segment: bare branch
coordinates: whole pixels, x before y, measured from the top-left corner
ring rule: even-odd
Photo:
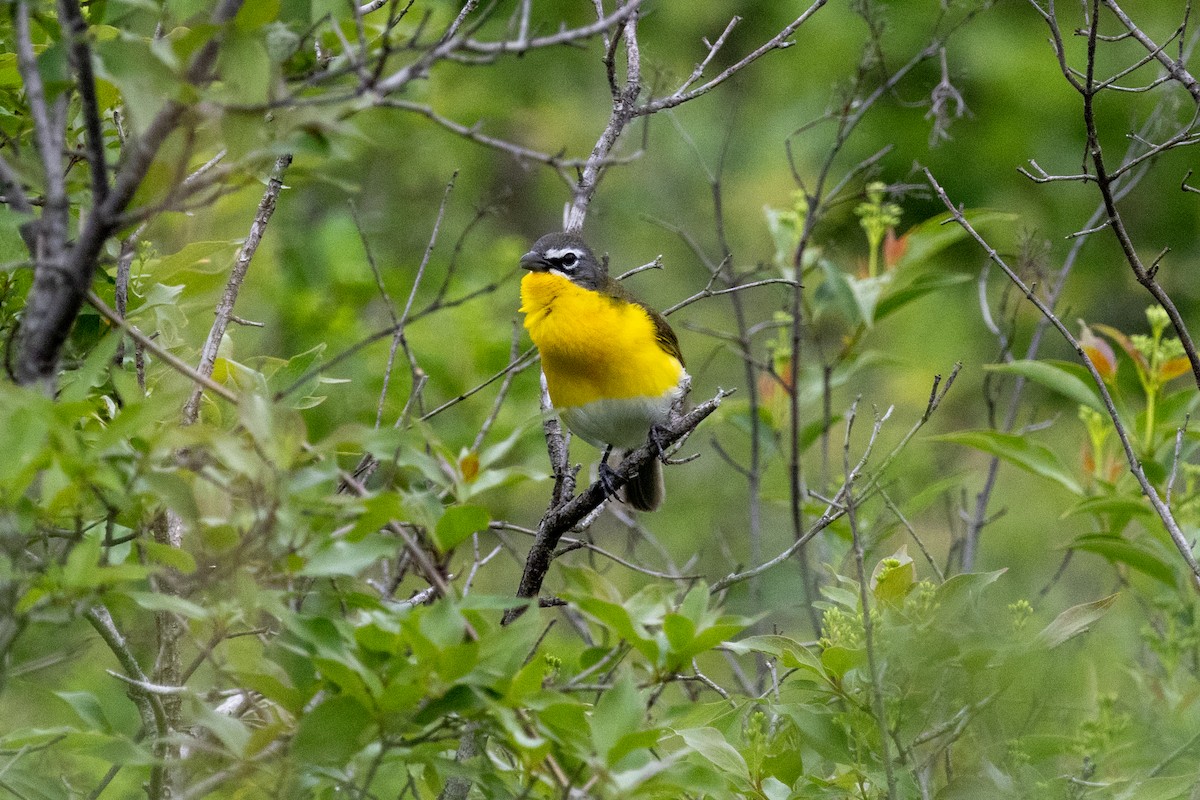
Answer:
[[[738,284],[727,288],[714,290],[708,287],[673,305],[663,311],[662,315],[667,316],[691,304],[703,299],[711,297],[736,293],[745,290],[770,285],[783,285],[795,287],[797,282],[783,278],[770,278],[743,284]]]
[[[233,314],[233,310],[243,281],[275,208],[277,199],[283,186],[282,177],[292,161],[291,154],[285,154],[277,160],[249,231],[232,268],[221,299],[215,310],[215,319],[202,349],[197,371],[200,375],[211,376],[221,342]],[[183,408],[183,423],[187,425],[195,422],[198,417],[202,391],[201,387],[197,385]]]
[[[95,80],[92,68],[90,47],[87,38],[87,26],[77,0],[58,0],[59,16],[69,43],[70,62],[76,73],[84,123],[87,155],[91,176],[93,204],[102,204],[106,198],[108,191],[108,173]]]
[[[496,55],[507,53],[523,53],[530,50],[577,42],[606,32],[614,26],[622,23],[638,11],[642,0],[632,0],[622,4],[610,15],[600,17],[596,22],[573,29],[564,29],[555,34],[530,39],[526,37],[527,31],[527,17],[525,26],[517,39],[495,42],[482,42],[468,38],[462,41],[462,50],[481,54]]]
[[[694,89],[688,90],[687,87],[693,82],[691,78],[672,94],[661,99],[648,102],[636,108],[634,113],[639,116],[649,115],[667,108],[672,108],[710,91],[770,51],[790,47],[793,43],[788,41],[789,37],[817,11],[826,4],[827,0],[816,0],[808,9],[771,39],[709,81]],[[732,22],[713,47],[720,47],[732,26]],[[709,55],[701,65],[705,66],[715,53],[711,48]]]
[[[1013,283],[1051,324],[1070,345],[1091,375],[1123,448],[1129,468],[1161,520],[1188,567],[1196,577],[1200,580],[1200,564],[1196,561],[1186,536],[1177,523],[1169,506],[1165,503],[1147,477],[1107,387],[1094,363],[1076,338],[1054,313],[975,229],[957,206],[950,201],[944,190],[926,167],[923,171],[927,179],[954,219],[984,250],[991,261],[999,266]]]
[[[1158,45],[1133,22],[1115,0],[1103,0],[1104,3],[1128,30],[1131,36],[1144,46],[1153,58],[1158,61],[1172,78],[1184,87],[1196,102],[1200,103],[1200,84],[1193,75],[1187,70],[1182,62],[1170,58],[1164,51],[1163,47]],[[1096,28],[1093,22],[1092,29]]]
[[[649,441],[630,453],[615,469],[607,490],[604,481],[597,480],[579,495],[573,498],[564,493],[561,503],[552,505],[539,524],[534,544],[529,553],[517,594],[518,598],[533,598],[538,596],[553,557],[555,548],[563,535],[597,509],[608,499],[607,491],[618,489],[654,459],[659,457],[659,444],[664,449],[685,437],[718,408],[728,392],[721,390],[714,396],[686,414],[680,415],[678,409],[673,410],[671,418],[664,429],[657,445]],[[522,607],[508,610],[505,615],[505,623],[510,622],[522,613]]]

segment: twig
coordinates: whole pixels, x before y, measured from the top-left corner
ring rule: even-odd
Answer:
[[[862,536],[857,523],[856,502],[854,488],[855,473],[851,471],[850,456],[850,438],[858,402],[857,398],[849,409],[846,418],[846,431],[843,446],[843,468],[847,478],[843,491],[847,519],[851,533],[858,583],[865,648],[872,692],[872,709],[879,732],[880,757],[884,765],[889,800],[896,800],[897,785],[890,752],[890,734],[886,715],[882,674],[875,650],[874,633],[874,624],[871,613],[871,592],[866,569]],[[886,416],[876,420],[872,438],[876,437]]]
[[[90,289],[85,295],[87,302],[95,308],[105,319],[128,335],[170,367],[209,391],[235,405],[239,402],[239,397],[225,386],[214,381],[209,376],[203,375],[188,364],[156,343],[155,341],[122,318]]]
[[[783,285],[796,287],[796,281],[783,278],[770,278],[743,284],[739,284],[723,289],[714,290],[708,287],[673,305],[661,312],[663,316],[669,315],[691,304],[703,299],[716,296],[732,294],[745,290],[770,285]]]
[[[243,281],[275,209],[277,199],[283,187],[282,176],[292,162],[292,154],[285,154],[277,159],[247,236],[233,265],[222,296],[216,307],[215,318],[201,352],[196,372],[205,376],[211,376],[221,342],[233,314],[233,310]],[[183,408],[183,425],[190,425],[198,419],[202,388],[198,383]]]
[[[845,494],[847,484],[856,482],[866,465],[875,446],[877,434],[881,428],[877,424],[864,448],[859,460],[852,470],[848,472],[842,486],[832,499],[826,500],[826,509],[818,519],[798,536],[786,549],[771,559],[751,569],[733,573],[715,582],[710,588],[710,594],[715,595],[738,583],[753,579],[788,560],[803,548],[805,544],[835,521],[846,514]],[[898,454],[902,451],[921,428],[931,419],[953,384],[961,365],[957,363],[943,385],[940,375],[935,376],[934,387],[930,400],[924,413],[883,459],[867,480],[860,496],[864,496],[874,490]],[[885,421],[892,412],[890,407],[880,422]]]
[[[826,4],[827,0],[816,0],[807,10],[764,44],[705,83],[694,89],[687,89],[699,75],[700,68],[678,89],[669,96],[643,104],[635,110],[635,115],[642,116],[652,114],[667,108],[672,108],[710,91],[770,51],[790,47],[793,43],[786,40],[818,10]],[[706,66],[731,30],[733,22],[710,49],[709,55],[700,67]]]
[[[1172,78],[1181,84],[1196,102],[1200,103],[1200,83],[1186,68],[1182,60],[1172,59],[1164,52],[1164,48],[1157,45],[1132,21],[1115,0],[1104,0],[1104,3],[1122,23],[1127,29],[1132,37],[1142,44],[1163,67]]]
[[[517,593],[518,598],[534,598],[540,591],[554,554],[554,550],[563,534],[585,518],[607,500],[605,481],[597,480],[577,497],[564,496],[561,504],[551,506],[539,524],[534,544],[527,557],[525,568]],[[665,449],[692,431],[707,417],[714,412],[729,393],[721,390],[714,396],[683,416],[674,412],[659,438],[659,444]],[[619,489],[652,460],[659,456],[659,446],[649,441],[630,453],[614,470],[608,490]],[[504,615],[506,624],[519,616],[524,609],[511,609]]]
[[[978,233],[959,208],[952,203],[941,186],[926,167],[923,173],[956,222],[983,248],[990,260],[998,265],[1015,285],[1070,345],[1091,375],[1123,449],[1131,471],[1160,518],[1188,567],[1196,577],[1200,580],[1200,565],[1193,555],[1187,538],[1174,518],[1173,514],[1148,479],[1106,385],[1096,366],[1076,338],[1054,313],[1025,283],[990,244]]]

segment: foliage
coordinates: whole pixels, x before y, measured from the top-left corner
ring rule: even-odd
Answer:
[[[937,2],[691,3],[451,2],[12,0],[0,25],[0,321],[11,379],[0,384],[0,793],[10,797],[817,798],[1194,798],[1200,634],[1191,545],[1199,526],[1193,288],[1185,273],[1200,241],[1182,149],[1196,144],[1190,32],[1177,9],[1130,3],[1138,38],[1113,0],[1057,12],[1038,3]],[[553,544],[551,575],[536,600],[514,600],[530,540],[599,455],[578,445],[565,472],[546,460],[536,364],[515,318],[517,261],[531,238],[557,225],[565,201],[618,274],[637,263],[669,268],[629,275],[630,288],[671,313],[699,398],[737,386],[684,448],[704,457],[669,465],[666,508],[649,518],[608,502]],[[1076,164],[1088,156],[1084,176],[1011,169],[1016,163]],[[1052,339],[1069,310],[1080,334]]]

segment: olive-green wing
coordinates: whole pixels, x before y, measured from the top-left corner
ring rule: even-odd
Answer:
[[[682,364],[686,367],[676,334],[662,315],[644,304],[639,302],[649,315],[655,327],[656,340],[662,349],[676,358]]]

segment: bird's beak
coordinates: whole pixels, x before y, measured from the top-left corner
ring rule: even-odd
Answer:
[[[532,271],[546,271],[550,266],[548,261],[539,253],[532,251],[523,255],[519,261],[521,268]]]

